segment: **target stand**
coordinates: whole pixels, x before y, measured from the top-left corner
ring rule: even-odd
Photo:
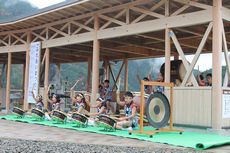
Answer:
[[[173,108],[173,90],[174,84],[172,83],[155,82],[151,81],[146,81],[142,80],[141,83],[141,93],[140,114],[140,128],[139,130],[135,130],[129,131],[130,136],[133,133],[144,134],[148,135],[152,138],[154,134],[162,132],[177,132],[181,135],[184,131],[183,130],[175,129],[173,127],[173,120],[172,116]],[[160,92],[156,92],[150,95],[145,106],[144,97],[144,86],[146,85],[155,86],[159,86],[170,87],[170,103],[169,103],[167,98],[164,94]],[[144,121],[144,110],[148,121],[150,125],[157,129],[154,130],[144,130],[143,119]],[[164,128],[167,124],[169,120],[169,128]]]

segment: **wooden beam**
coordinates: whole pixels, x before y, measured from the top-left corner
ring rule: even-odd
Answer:
[[[171,29],[170,34],[170,35],[178,52],[180,56],[185,67],[186,71],[188,71],[189,65],[188,61],[186,59],[183,51],[175,35],[173,31]],[[193,85],[196,87],[198,86],[197,82],[193,74],[192,73],[191,77]]]
[[[120,39],[120,41],[110,40],[104,40],[106,41],[115,43],[125,45],[123,46],[119,45],[118,47],[114,47],[115,49],[124,50],[122,49],[127,50],[126,48],[130,48],[129,47],[132,49],[127,49],[134,52],[137,53],[144,55],[144,54],[147,55],[148,55],[150,51],[154,51],[159,50],[164,52],[164,50],[159,48],[147,47],[142,44],[142,45],[137,43],[133,44],[135,43],[126,42],[125,40]],[[137,48],[138,49],[134,49],[133,51],[133,47]]]
[[[164,29],[166,25],[171,28],[174,27],[187,26],[197,24],[205,23],[211,20],[210,14],[211,10],[203,10],[205,11],[200,11],[192,13],[189,13],[182,15],[172,17],[168,17],[151,21],[140,22],[140,23],[126,25],[114,28],[110,28],[102,30],[99,30],[98,35],[98,39],[103,39],[122,36],[135,34],[140,33],[155,31],[162,30]],[[90,33],[86,33],[75,35],[67,36],[65,37],[48,40],[44,40],[42,43],[42,48],[53,47],[67,45],[84,42],[92,41],[93,39],[93,32],[88,32]],[[195,16],[199,16],[199,18],[195,18]]]
[[[138,36],[140,36],[144,38],[155,40],[160,41],[158,42],[154,42],[150,43],[153,44],[161,42],[165,42],[166,41],[162,38],[159,38],[151,36],[147,36],[143,34],[138,34]],[[191,45],[181,42],[180,45],[186,47],[196,49],[197,47],[198,46]],[[178,40],[182,40],[183,38],[182,39],[178,39]],[[165,50],[160,49],[163,51]]]
[[[86,27],[92,20],[93,22],[93,19],[95,18],[91,17],[86,21],[85,20],[84,24]],[[72,33],[72,35],[74,35],[81,31],[83,28],[83,26],[80,26],[77,30]],[[69,36],[71,33],[72,32],[69,32]],[[91,31],[93,30],[89,30],[87,31]],[[71,23],[71,22],[70,21],[70,23]],[[69,29],[69,31],[70,31],[70,30]]]
[[[224,20],[229,21],[230,21],[230,9],[223,7],[221,8],[222,14],[222,16]]]
[[[14,42],[11,44],[14,45],[22,39],[22,40],[24,41],[20,41],[25,44],[27,42],[23,40],[23,39],[27,34],[28,33],[24,33],[18,38],[20,39],[18,39]]]
[[[147,51],[142,49],[142,51],[145,53],[141,53],[132,47],[133,48],[129,47],[131,48],[126,47],[128,48],[124,48],[120,47],[122,48],[116,47],[118,48],[106,47],[101,46],[99,47],[103,50],[113,51],[118,53],[115,54],[120,53],[129,53],[138,55],[147,56],[149,55],[149,51],[148,53],[146,53]],[[78,44],[84,46],[92,47],[91,45],[85,44]],[[109,54],[111,55],[111,51]]]
[[[210,22],[209,26],[208,26],[206,31],[203,37],[197,50],[191,64],[190,63],[189,69],[188,69],[184,78],[181,85],[184,86],[185,86],[186,83],[191,75],[192,71],[193,70],[198,59],[202,51],[205,44],[210,33],[212,29],[213,24],[214,23]]]
[[[11,53],[16,52],[25,52],[26,48],[27,50],[27,45],[25,44],[23,45],[17,45],[4,47],[0,47],[0,53],[4,53],[13,52]]]
[[[229,52],[226,39],[225,31],[224,26],[222,21],[222,25],[223,33],[222,31],[223,39],[223,46],[225,59],[226,65],[226,69],[224,82],[223,86],[227,87],[228,81],[229,81],[230,71],[230,63],[229,56]]]
[[[130,12],[129,8],[124,9],[126,10],[126,23],[127,25],[130,24]]]
[[[114,21],[110,20],[105,23],[105,24],[101,26],[100,30],[104,29],[108,26]],[[127,10],[124,9],[124,10],[120,12],[116,15],[115,14],[114,19],[116,19],[122,16]],[[126,16],[127,18],[127,13]],[[127,20],[126,23],[127,25]]]
[[[116,82],[116,79],[114,74],[110,63],[109,64],[109,68],[113,81]],[[117,84],[115,84],[115,85],[118,89]]]
[[[170,28],[181,27],[189,26],[199,24],[203,24],[211,21],[212,20],[211,13],[212,15],[212,10],[203,10],[205,11],[201,11],[175,16],[166,17],[161,19],[154,19],[156,20],[142,22],[128,25],[122,25],[124,26],[110,28],[98,31],[98,38],[101,39],[105,39],[119,37],[124,36],[137,34],[150,32],[162,30],[166,28],[166,27]],[[196,17],[199,16],[199,18]]]
[[[141,8],[135,7],[133,7],[129,8],[133,10],[141,13],[144,14],[155,17],[156,18],[164,18],[165,16],[158,13],[156,13],[152,11],[146,10]]]
[[[204,9],[211,9],[212,7],[212,6],[201,3],[195,2],[196,1],[186,0],[172,0],[177,2],[180,3],[185,4],[199,8]]]
[[[128,74],[129,76],[128,71],[128,59],[127,58],[124,60],[125,64],[125,70],[124,83],[124,90],[127,91],[128,91]]]
[[[152,7],[151,6],[150,11],[154,11],[155,10],[161,6],[166,2],[166,0],[162,0],[160,1]],[[132,22],[132,23],[136,23],[140,21],[142,19],[147,16],[147,14],[143,14],[138,17],[133,21]]]
[[[125,60],[123,60],[123,62],[120,68],[115,81],[112,89],[113,91],[115,87],[118,89],[117,83],[119,79],[120,75],[125,63]]]
[[[126,23],[113,18],[106,16],[101,14],[100,16],[99,14],[99,17],[105,20],[110,21],[119,25],[121,25],[121,26],[126,24]]]
[[[86,42],[92,41],[94,37],[94,32],[88,32],[86,33],[75,35],[68,36],[60,38],[59,38],[48,40],[42,42],[42,48],[45,49],[43,48],[48,48],[62,46],[68,45],[81,43]]]
[[[68,27],[70,23],[67,23],[63,25],[60,29],[60,31],[62,31]],[[57,32],[52,36],[49,38],[52,39],[56,37],[59,33]],[[69,33],[68,32],[68,34],[69,34]]]

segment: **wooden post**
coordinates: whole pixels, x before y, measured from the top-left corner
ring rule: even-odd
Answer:
[[[31,33],[28,33],[27,36],[27,44],[26,57],[25,70],[24,85],[24,98],[23,109],[26,110],[28,109],[27,94],[28,96],[28,85],[29,75],[29,71],[30,55],[30,49],[31,37]]]
[[[140,111],[140,133],[144,132],[143,131],[143,125],[144,111],[145,105],[144,100],[145,102],[144,97],[144,80],[141,80],[141,96]]]
[[[11,83],[11,68],[12,54],[10,51],[8,54],[8,58],[7,71],[7,75],[6,90],[6,109],[7,113],[9,113],[10,107],[10,97]]]
[[[26,67],[25,63],[22,64],[23,76],[23,82],[22,82],[24,86],[25,82],[25,77]],[[23,88],[23,93],[24,93],[24,89]],[[23,94],[23,95],[24,95],[24,94]]]
[[[105,71],[106,69],[105,74],[105,79],[109,80],[110,78],[109,65],[109,61],[107,60],[105,60]]]
[[[93,62],[92,77],[92,90],[91,101],[92,105],[95,105],[96,103],[96,97],[98,92],[99,80],[99,61],[100,53],[99,51],[100,47],[100,43],[98,39],[97,38],[97,32],[99,28],[99,19],[97,15],[95,15],[94,22],[94,29],[95,31],[93,45],[93,59],[92,64]],[[90,109],[90,112],[94,112],[97,110],[95,109]]]
[[[23,76],[22,89],[22,94],[24,95],[25,94],[25,90],[23,86],[24,86],[25,82],[25,76],[26,68],[25,63],[23,63],[22,68],[23,72]],[[24,100],[24,99],[23,98],[23,100]],[[24,105],[23,106],[24,108]]]
[[[170,75],[171,70],[170,72],[171,66],[170,60],[171,52],[171,45],[170,38],[169,34],[170,30],[171,29],[167,28],[165,30],[165,71],[163,75],[162,73],[162,77],[164,74],[164,81],[168,83],[170,82],[170,76],[171,74]],[[169,0],[167,0],[167,2],[165,4],[165,16],[168,17],[169,15]]]
[[[89,57],[88,60],[88,67],[87,80],[87,91],[90,92],[90,87],[91,77],[92,63],[92,57]]]
[[[174,83],[170,83],[170,129],[174,128],[173,127],[173,91]]]
[[[222,5],[222,0],[213,0],[213,39],[212,48],[213,46],[212,64],[213,69],[212,72],[212,97],[212,128],[217,129],[221,129],[221,119],[222,94],[222,86],[221,88],[222,80],[222,70],[221,63],[222,43],[222,15],[221,11]]]
[[[171,48],[170,41],[169,30],[167,27],[165,30],[165,73],[163,74],[165,79],[163,80],[167,83],[171,82],[170,81],[170,76],[171,74],[170,75],[171,70],[170,72],[171,66],[170,58],[171,54]]]
[[[125,91],[128,91],[128,60],[126,57],[125,62],[125,74],[124,79],[125,77],[124,82],[124,87]]]
[[[47,98],[48,100],[47,94],[49,83],[49,79],[48,81],[49,76],[49,72],[50,60],[50,52],[49,48],[46,48],[45,53],[46,54],[45,57],[46,55],[45,60],[45,70],[44,85],[44,106],[47,110],[48,106],[48,105]]]

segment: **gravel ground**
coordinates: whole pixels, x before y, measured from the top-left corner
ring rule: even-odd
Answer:
[[[197,153],[201,151],[195,151],[191,149],[176,149],[168,148],[144,147],[146,148],[140,147],[131,147],[100,145],[80,144],[61,142],[36,141],[16,139],[1,138],[0,141],[0,153],[44,153],[42,152],[51,153],[74,153],[72,152],[81,153]]]

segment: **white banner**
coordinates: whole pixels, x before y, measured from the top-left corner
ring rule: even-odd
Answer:
[[[230,90],[223,90],[222,99],[222,118],[230,118]]]
[[[27,102],[30,103],[36,103],[32,96],[32,89],[35,95],[37,95],[38,94],[39,86],[40,63],[41,49],[41,42],[35,42],[30,44],[30,57],[29,72],[28,89],[27,98]]]

